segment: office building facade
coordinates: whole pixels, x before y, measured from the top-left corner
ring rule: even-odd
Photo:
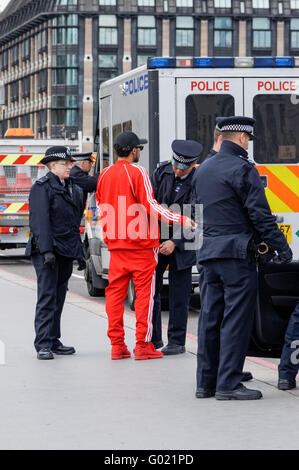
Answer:
[[[151,56],[299,56],[299,0],[59,0],[12,0],[0,17],[0,85],[4,86],[3,101],[0,112],[0,138],[10,127],[29,127],[34,131],[36,138],[70,138],[76,139],[82,135],[84,150],[92,150],[97,118],[99,84],[105,80],[143,64]]]

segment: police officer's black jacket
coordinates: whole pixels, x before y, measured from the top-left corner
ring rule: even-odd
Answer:
[[[88,194],[96,191],[99,174],[92,176],[85,172],[79,167],[75,165],[76,166],[73,166],[71,170],[70,175],[71,180],[83,190],[83,211],[84,211]]]
[[[192,180],[195,170],[194,168],[187,177],[181,181],[182,185],[179,191],[174,196],[173,189],[175,179],[175,175],[173,170],[171,161],[167,161],[159,164],[153,173],[151,178],[155,199],[161,204],[165,204],[170,207],[173,204],[178,204],[181,209],[181,213],[183,213],[183,204],[191,204],[192,186]],[[193,250],[185,250],[185,243],[192,244],[192,240],[186,240],[182,235],[182,228],[175,225],[173,236],[169,237],[176,245],[174,252],[177,268],[179,270],[186,269],[196,264],[196,252]]]
[[[228,141],[224,141],[219,152],[208,160],[196,170],[193,180],[193,203],[203,204],[203,244],[197,254],[199,262],[211,259],[232,258],[246,259],[249,240],[253,237],[254,229],[259,234],[260,240],[264,240],[273,250],[281,251],[287,249],[288,245],[284,236],[277,226],[275,218],[271,213],[265,194],[263,185],[254,164],[249,161],[247,152],[235,143]]]
[[[35,182],[31,189],[29,199],[30,227],[30,235],[26,250],[26,257],[36,252],[44,253],[50,251],[69,258],[76,259],[83,258],[82,244],[79,229],[83,204],[82,193],[80,189],[69,180],[65,180],[66,187],[64,187],[57,176],[49,171],[46,175]]]

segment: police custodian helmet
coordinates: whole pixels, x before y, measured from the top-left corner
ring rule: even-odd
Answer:
[[[70,149],[68,147],[62,146],[55,146],[48,148],[45,153],[45,157],[42,159],[40,163],[44,165],[51,162],[61,160],[65,160],[73,162],[74,161],[71,155]]]
[[[216,129],[221,132],[245,132],[250,136],[250,140],[256,139],[253,133],[253,127],[256,121],[254,118],[247,117],[243,116],[231,116],[229,117],[220,117],[216,118]]]
[[[173,154],[172,162],[173,166],[181,170],[186,170],[197,160],[201,153],[203,149],[203,147],[200,143],[193,140],[174,140],[171,145]]]

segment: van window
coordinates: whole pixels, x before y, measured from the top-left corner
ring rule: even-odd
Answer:
[[[296,96],[289,94],[266,94],[264,95],[255,95],[253,102],[253,116],[256,120],[255,129],[256,139],[253,144],[254,154],[254,158],[257,163],[279,163],[283,164],[299,162],[299,136],[298,132],[299,126],[299,103],[297,103]]]
[[[201,162],[205,159],[213,145],[213,136],[215,127],[216,117],[225,116],[230,116],[235,114],[235,105],[233,96],[226,94],[208,94],[204,95],[189,95],[186,99],[186,139],[189,139],[199,141],[203,146],[203,152],[200,158],[199,162]]]

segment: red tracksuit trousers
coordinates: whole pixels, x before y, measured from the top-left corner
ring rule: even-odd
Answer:
[[[111,250],[108,280],[109,284],[105,291],[106,297],[106,311],[108,318],[108,335],[112,345],[119,345],[124,343],[125,334],[123,324],[124,302],[126,298],[130,279],[133,278],[136,294],[135,308],[136,322],[136,342],[150,342],[152,334],[152,314],[154,301],[155,287],[155,270],[158,258],[158,248],[150,248],[152,249],[130,250]]]

